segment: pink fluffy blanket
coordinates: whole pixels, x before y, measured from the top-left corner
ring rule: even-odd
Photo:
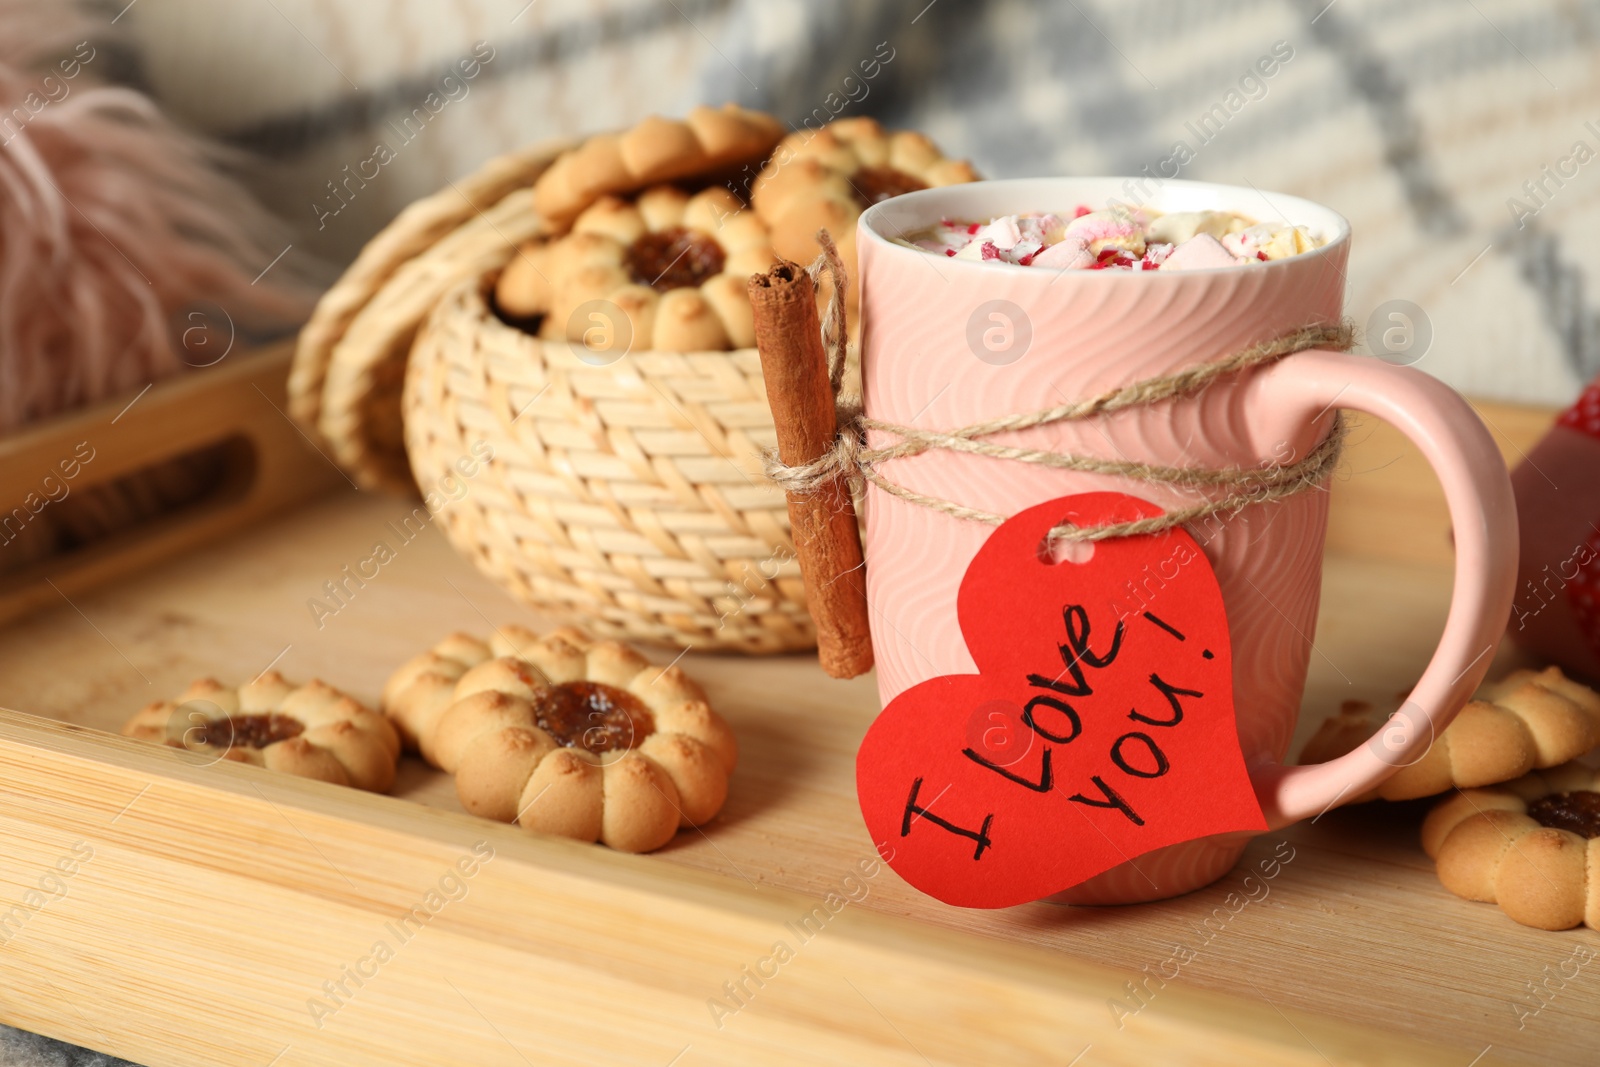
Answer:
[[[304,317],[312,295],[282,263],[256,281],[289,241],[229,171],[245,161],[178,128],[145,95],[101,81],[104,22],[87,25],[72,4],[0,0],[0,435],[28,422],[144,385],[209,360],[186,356],[184,334],[201,322],[192,309],[206,307],[211,331],[260,334],[282,329]]]

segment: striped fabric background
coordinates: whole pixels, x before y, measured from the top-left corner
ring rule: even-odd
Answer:
[[[395,0],[380,7],[355,0],[279,0],[223,5],[196,0],[136,0],[117,23],[129,35],[130,68],[178,115],[272,161],[256,178],[264,197],[302,229],[304,250],[342,261],[405,203],[518,143],[626,124],[653,111],[681,112],[695,102],[731,99],[773,110],[794,124],[830,106],[922,128],[993,176],[1156,172],[1182,139],[1194,153],[1179,175],[1305,195],[1340,209],[1356,227],[1347,311],[1361,325],[1385,301],[1408,300],[1425,312],[1434,336],[1421,366],[1470,393],[1559,404],[1600,369],[1600,334],[1589,277],[1600,263],[1600,168],[1566,160],[1579,140],[1600,154],[1600,53],[1600,3],[1496,0],[1217,0],[1038,0],[603,0]],[[396,156],[334,216],[329,186],[383,141]],[[449,97],[445,76],[482,41],[494,57]],[[446,102],[409,142],[396,129],[433,91]],[[1293,54],[1270,79],[1252,78],[1252,66],[1279,42]],[[1193,125],[1206,113],[1223,114],[1202,144]],[[876,53],[893,56],[865,81],[858,65]],[[1514,196],[1527,208],[1518,222],[1507,204]]]
[[[251,179],[261,195],[299,229],[294,252],[342,262],[405,204],[518,144],[624,125],[652,112],[681,113],[695,102],[733,100],[770,109],[795,125],[824,108],[922,128],[990,176],[1124,174],[1159,168],[1185,142],[1180,177],[1259,186],[1268,217],[1272,190],[1311,197],[1342,211],[1355,227],[1347,311],[1361,326],[1386,301],[1411,301],[1431,323],[1432,343],[1418,365],[1471,394],[1562,404],[1600,367],[1600,1],[1588,0],[995,0],[394,0],[95,0],[107,22],[109,65],[194,126],[266,157]],[[5,1063],[99,1063],[53,1048],[0,1028]],[[328,191],[382,142],[395,156],[345,202]],[[1267,80],[1251,72],[1276,47],[1293,53]],[[468,79],[459,63],[489,53]],[[862,61],[887,56],[865,80]]]

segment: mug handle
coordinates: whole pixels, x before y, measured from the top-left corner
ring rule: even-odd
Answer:
[[[1455,561],[1453,595],[1440,643],[1407,700],[1363,746],[1323,764],[1292,766],[1276,762],[1251,767],[1251,778],[1268,824],[1274,829],[1322,813],[1344,800],[1358,797],[1422,755],[1482,682],[1507,623],[1515,589],[1518,560],[1518,524],[1508,471],[1500,452],[1475,412],[1457,392],[1424,372],[1363,356],[1313,349],[1291,355],[1256,376],[1253,410],[1273,413],[1287,431],[1318,420],[1335,406],[1364,412],[1389,422],[1415,443],[1433,467],[1444,490],[1454,533]]]

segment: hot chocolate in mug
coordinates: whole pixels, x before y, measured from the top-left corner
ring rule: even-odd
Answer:
[[[1234,713],[1244,766],[1268,828],[1283,827],[1360,795],[1421,754],[1481,683],[1506,623],[1517,573],[1517,526],[1506,469],[1496,446],[1464,399],[1428,374],[1367,357],[1310,348],[1220,379],[1192,395],[997,435],[991,441],[1030,449],[1173,467],[1258,468],[1308,456],[1328,435],[1341,408],[1372,414],[1400,428],[1428,458],[1444,488],[1454,529],[1456,559],[1453,597],[1441,641],[1404,707],[1368,744],[1321,766],[1284,765],[1301,702],[1316,623],[1329,495],[1325,486],[1242,507],[1191,532],[1216,575],[1231,645]],[[893,198],[865,211],[858,223],[864,409],[868,420],[943,431],[1050,407],[1197,366],[1308,326],[1340,321],[1351,229],[1338,213],[1304,199],[1221,185],[1169,180],[1140,205],[1163,212],[1215,210],[1302,226],[1322,240],[1319,248],[1281,259],[1207,270],[1055,270],[939,256],[898,242],[945,219],[981,220],[1030,211],[1073,217],[1075,208],[1127,201],[1129,182],[1103,178],[1001,180],[925,190]],[[976,672],[957,617],[957,593],[969,565],[996,528],[867,485],[863,505],[868,598],[880,694],[885,706],[910,687],[934,678]],[[1003,517],[1072,494],[1108,491],[1130,494],[1172,512],[1220,492],[936,449],[880,463],[877,474],[912,492]],[[1209,884],[1234,866],[1250,835],[1232,832],[1160,847],[1050,897],[1069,903],[1123,903],[1165,898]],[[1073,566],[1096,549],[1078,543],[1055,566]],[[882,431],[869,431],[869,448],[894,443]]]

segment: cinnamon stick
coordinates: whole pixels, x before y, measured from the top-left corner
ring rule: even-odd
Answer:
[[[816,286],[803,267],[782,261],[765,274],[752,275],[748,289],[767,394],[776,427],[779,457],[786,466],[812,463],[832,448],[837,431],[835,403],[816,305]],[[843,478],[838,476],[813,491],[787,493],[788,511],[809,610],[817,630],[819,663],[831,677],[850,678],[868,671],[873,665],[862,549],[852,496]]]

